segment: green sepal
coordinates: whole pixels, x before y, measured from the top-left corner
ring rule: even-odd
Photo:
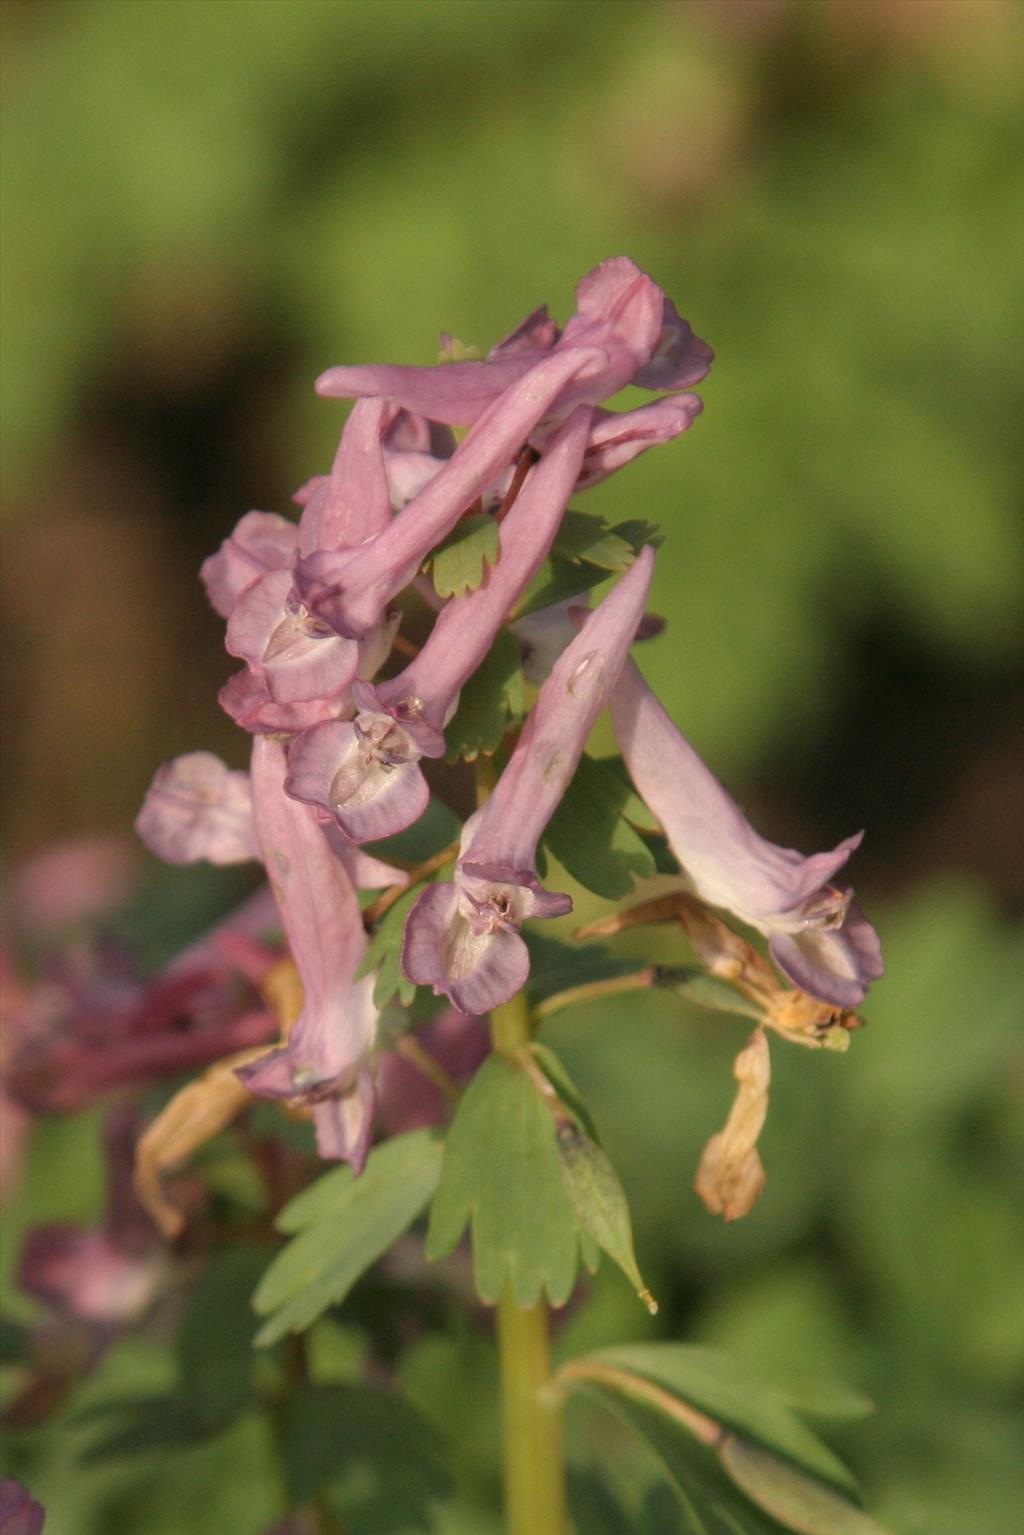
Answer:
[[[487,568],[497,563],[500,547],[498,526],[493,516],[487,513],[476,513],[461,519],[453,530],[432,554],[429,561],[434,586],[439,596],[445,598],[462,595],[477,588],[483,581]]]
[[[554,1118],[528,1075],[514,1060],[496,1053],[484,1062],[461,1100],[446,1139],[441,1180],[432,1206],[427,1241],[427,1258],[437,1260],[455,1249],[468,1223],[472,1229],[474,1273],[479,1296],[494,1305],[508,1288],[521,1308],[537,1305],[545,1291],[554,1306],[566,1303],[575,1283],[579,1244],[578,1226],[562,1177]]]
[[[543,840],[548,849],[581,885],[606,899],[617,900],[632,892],[635,878],[649,878],[657,872],[653,854],[622,812],[632,796],[629,786],[599,762],[584,754],[559,806],[547,826]]]
[[[442,1157],[442,1143],[432,1130],[419,1130],[389,1139],[371,1151],[363,1172],[357,1179],[349,1166],[329,1171],[289,1203],[277,1218],[278,1229],[295,1236],[267,1268],[252,1300],[257,1314],[268,1318],[255,1338],[256,1345],[272,1344],[289,1332],[303,1331],[330,1306],[338,1304],[368,1267],[383,1255],[421,1213],[437,1187]]]
[[[627,1198],[620,1179],[605,1151],[572,1120],[568,1119],[558,1127],[558,1142],[563,1177],[570,1201],[581,1227],[620,1268],[650,1313],[655,1314],[659,1308],[642,1277],[637,1264],[632,1227]]]
[[[591,1113],[564,1065],[552,1049],[538,1042],[534,1042],[529,1047],[532,1055],[559,1098],[575,1121],[594,1142],[601,1142]]]
[[[525,709],[523,677],[519,647],[509,631],[503,627],[498,632],[490,649],[480,666],[463,687],[455,714],[445,729],[447,760],[452,761],[462,758],[473,762],[481,752],[494,755],[511,723],[522,716]]]
[[[737,990],[727,981],[695,967],[658,966],[658,988],[671,991],[697,1006],[714,1011],[721,1011],[760,1020],[764,1017],[764,1010]]]

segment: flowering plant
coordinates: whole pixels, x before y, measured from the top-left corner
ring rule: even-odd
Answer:
[[[640,1274],[625,1191],[569,1074],[537,1030],[542,1020],[590,998],[655,988],[754,1025],[736,1060],[736,1103],[696,1168],[696,1192],[729,1221],[748,1213],[766,1182],[757,1142],[769,1103],[769,1033],[809,1048],[845,1049],[868,987],[882,972],[877,935],[838,878],[860,837],[807,857],[761,838],[666,714],[629,653],[663,626],[645,612],[660,534],[641,520],[609,526],[573,498],[693,425],[712,356],[654,281],[627,258],[611,258],[584,277],[563,330],[540,308],[480,360],[449,338],[437,367],[336,367],[317,381],[321,395],[354,400],[331,470],[298,491],[299,520],[249,511],[201,572],[240,668],[221,692],[223,707],[252,738],[248,774],[198,750],[159,769],[136,824],[149,849],[170,862],[260,863],[266,878],[244,908],[173,965],[163,987],[198,977],[217,999],[209,1028],[154,1032],[141,1056],[150,1067],[210,1064],[142,1129],[117,1119],[111,1146],[135,1148],[135,1195],[102,1241],[56,1232],[28,1253],[25,1280],[60,1306],[118,1326],[148,1300],[209,1217],[200,1188],[180,1172],[210,1137],[271,1099],[287,1144],[272,1168],[259,1150],[273,1222],[290,1238],[258,1278],[256,1345],[287,1352],[272,1402],[288,1422],[289,1528],[350,1529],[351,1510],[331,1479],[330,1424],[345,1433],[345,1404],[316,1374],[301,1340],[322,1315],[341,1306],[358,1278],[393,1249],[446,1260],[471,1228],[473,1288],[496,1313],[502,1380],[508,1530],[514,1535],[563,1535],[568,1528],[561,1423],[566,1398],[581,1392],[621,1417],[660,1455],[688,1529],[876,1533],[843,1468],[798,1416],[816,1405],[714,1351],[669,1342],[607,1349],[549,1368],[549,1312],[575,1297],[579,1271],[610,1257],[652,1313],[658,1305]],[[693,953],[685,966],[591,941],[664,921],[679,925]],[[573,912],[569,883],[615,905],[571,938],[531,926]],[[601,712],[608,709],[622,757],[597,759],[585,751]],[[89,1293],[73,1291],[66,1259],[96,1250]],[[628,384],[657,393],[654,403],[614,412],[605,403]],[[309,1150],[293,1143],[308,1122],[320,1159],[347,1164],[311,1179]],[[106,1305],[106,1274],[115,1270],[132,1306]],[[316,1419],[318,1449],[296,1463],[293,1449]],[[30,1040],[12,1080],[34,1081]],[[427,1213],[425,1249],[407,1235]],[[615,583],[591,609],[590,594],[614,575]],[[847,1394],[832,1394],[840,1412],[859,1407]]]

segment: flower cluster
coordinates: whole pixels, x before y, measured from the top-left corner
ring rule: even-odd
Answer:
[[[654,281],[627,258],[613,258],[586,275],[577,288],[577,309],[563,330],[540,308],[482,360],[444,360],[435,367],[333,367],[316,384],[322,396],[354,400],[330,473],[308,481],[296,495],[299,520],[250,511],[201,570],[209,599],[227,623],[226,649],[245,664],[221,692],[223,708],[252,736],[250,772],[233,771],[205,751],[161,767],[138,818],[138,831],[151,849],[170,861],[262,862],[301,987],[301,1003],[277,1047],[238,1068],[248,1090],[312,1115],[320,1154],[362,1167],[373,1135],[378,1091],[380,1015],[359,891],[411,885],[400,958],[405,994],[426,986],[463,1015],[480,1015],[508,1001],[526,984],[531,962],[523,922],[570,912],[571,897],[542,885],[537,848],[576,771],[598,714],[609,706],[628,773],[664,830],[689,896],[764,933],[778,969],[829,1011],[855,1008],[881,967],[875,933],[834,878],[860,839],[808,858],[760,839],[666,715],[628,655],[649,622],[643,615],[656,555],[643,538],[615,568],[625,572],[595,609],[571,605],[577,591],[553,592],[551,607],[520,616],[554,552],[574,495],[690,427],[702,405],[689,389],[706,375],[713,357]],[[518,643],[528,679],[541,683],[533,706],[496,751],[497,781],[464,826],[450,878],[397,867],[369,846],[411,828],[431,804],[430,762],[446,754],[446,733],[463,693],[503,634]],[[479,581],[442,601],[423,573],[469,517],[493,527],[496,539]],[[398,634],[413,592],[434,610],[433,626],[419,649]],[[612,411],[604,403],[629,384],[661,396],[633,410]]]

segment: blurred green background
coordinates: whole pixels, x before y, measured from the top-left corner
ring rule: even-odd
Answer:
[[[762,1204],[735,1229],[716,1226],[689,1191],[700,1146],[724,1115],[739,1032],[679,1015],[664,999],[572,1016],[549,1031],[587,1092],[633,1202],[642,1265],[666,1304],[662,1331],[738,1345],[765,1359],[835,1371],[877,1397],[880,1413],[842,1443],[884,1517],[907,1535],[1008,1535],[1021,1499],[1013,1433],[1024,1363],[1021,1219],[1024,979],[1018,926],[1024,869],[1020,439],[1024,16],[1000,0],[6,0],[5,25],[3,396],[6,857],[88,829],[125,830],[158,759],[205,746],[242,766],[246,743],[217,709],[216,690],[231,668],[195,569],[248,507],[287,511],[291,489],[329,464],[343,410],[312,395],[313,376],[340,361],[433,362],[440,329],[486,348],[543,300],[564,320],[578,276],[605,256],[626,252],[652,273],[718,355],[693,432],[589,493],[590,506],[664,526],[653,605],[670,623],[642,660],[674,716],[772,838],[810,850],[866,826],[853,877],[885,940],[890,972],[870,999],[868,1028],[844,1059],[778,1050]],[[175,1467],[90,1471],[64,1500],[53,1535],[260,1529],[269,1519],[245,1467],[261,1450],[239,1436],[190,1464],[197,1506],[167,1503]],[[402,1366],[411,1393],[442,1428],[458,1434],[466,1501],[445,1534],[486,1531],[488,1375],[475,1334],[423,1344]],[[68,1188],[73,1126],[42,1127],[23,1202],[39,1216],[86,1214],[93,1187]],[[639,1337],[651,1329],[617,1276],[604,1274],[569,1337]],[[66,1437],[36,1469],[51,1500],[69,1476]]]

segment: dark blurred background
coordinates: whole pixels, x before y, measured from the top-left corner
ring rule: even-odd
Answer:
[[[543,300],[564,320],[578,276],[605,256],[626,252],[652,273],[718,355],[695,429],[588,494],[590,506],[663,524],[654,604],[670,624],[643,662],[674,716],[772,838],[810,850],[866,826],[853,877],[887,943],[890,971],[847,1060],[780,1059],[763,1204],[741,1229],[714,1228],[688,1191],[699,1146],[723,1115],[737,1037],[689,1042],[657,998],[636,1015],[635,1070],[624,1070],[621,1020],[604,1011],[551,1034],[589,1090],[636,1207],[639,1242],[689,1333],[843,1373],[887,1405],[847,1446],[893,1524],[916,1535],[1005,1535],[1014,1522],[1012,1424],[1024,1355],[1019,1207],[1024,1069],[1019,911],[1024,879],[1020,416],[1024,14],[1005,0],[8,0],[4,7],[4,587],[6,860],[87,830],[126,831],[159,759],[204,746],[243,766],[247,743],[218,710],[215,692],[232,667],[195,572],[247,508],[287,511],[292,489],[329,464],[345,408],[312,395],[315,374],[340,361],[433,362],[441,328],[485,349]],[[606,1275],[587,1326],[640,1336],[645,1324]],[[413,1394],[443,1421],[428,1362],[410,1367]],[[56,1214],[65,1208],[37,1175],[35,1190]]]

